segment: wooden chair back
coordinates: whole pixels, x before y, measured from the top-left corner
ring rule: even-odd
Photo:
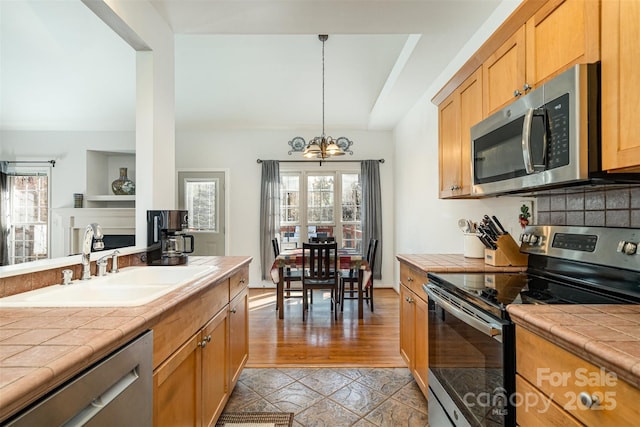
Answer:
[[[338,264],[337,243],[333,243],[303,243],[303,259],[302,263],[304,275],[304,280],[308,279],[317,282],[335,282],[338,275]]]

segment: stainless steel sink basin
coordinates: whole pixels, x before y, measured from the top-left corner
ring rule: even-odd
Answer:
[[[135,306],[146,304],[206,274],[213,272],[218,267],[208,266],[158,266],[150,267],[131,267],[123,269],[118,273],[94,278],[85,281],[77,280],[68,285],[54,285],[0,299],[0,308],[5,307],[112,307]]]

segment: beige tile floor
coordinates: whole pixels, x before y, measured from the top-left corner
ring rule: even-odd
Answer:
[[[375,426],[386,427],[427,427],[427,402],[408,370],[404,368],[247,368],[243,372],[224,410],[228,412],[295,412],[294,427],[335,427],[346,426],[369,427]]]

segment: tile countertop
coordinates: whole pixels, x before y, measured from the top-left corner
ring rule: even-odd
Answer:
[[[640,305],[509,305],[507,309],[511,318],[516,324],[537,334],[592,363],[612,372],[636,387],[640,389]]]
[[[526,270],[526,266],[514,266],[498,267],[489,265],[485,263],[483,258],[467,258],[460,254],[398,254],[396,257],[399,261],[407,263],[426,272],[486,272],[514,272]]]
[[[54,388],[137,336],[173,310],[178,305],[206,288],[212,282],[219,282],[230,276],[243,266],[251,262],[251,257],[235,256],[220,257],[189,257],[189,265],[210,265],[218,267],[215,271],[175,290],[145,305],[133,307],[69,308],[0,308],[0,421],[24,407],[46,392]]]

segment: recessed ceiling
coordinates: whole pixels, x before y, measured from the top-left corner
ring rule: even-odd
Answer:
[[[392,129],[414,104],[499,4],[501,0],[455,0],[381,1],[359,0],[324,1],[318,0],[282,1],[153,0],[152,4],[175,32],[176,76],[176,129],[318,129],[321,122],[321,44],[317,34],[330,34],[325,46],[326,66],[326,129]],[[53,128],[130,130],[135,124],[135,54],[128,45],[119,39],[78,0],[49,2],[20,0],[0,3],[0,17],[2,26],[0,126],[4,129]]]

